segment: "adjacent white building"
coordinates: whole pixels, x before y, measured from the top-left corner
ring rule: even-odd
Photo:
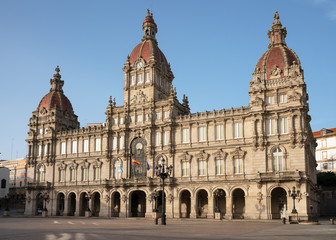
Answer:
[[[336,169],[336,128],[328,129],[324,128],[319,131],[313,132],[313,134],[317,142],[316,152],[317,170],[320,171],[335,171]]]
[[[4,167],[0,167],[0,199],[5,197],[9,192],[9,175],[10,171],[9,169]]]

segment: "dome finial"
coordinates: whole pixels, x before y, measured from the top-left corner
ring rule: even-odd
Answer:
[[[274,15],[274,20],[276,20],[274,21],[279,20],[279,15],[277,10]]]
[[[268,35],[270,40],[270,43],[269,48],[276,45],[280,44],[282,45],[286,45],[285,39],[287,32],[285,27],[283,28],[281,23],[279,20],[279,15],[277,10],[274,15],[274,21],[272,25],[271,30],[268,31]]]
[[[144,36],[143,40],[146,39],[155,39],[155,36],[157,32],[157,26],[153,18],[153,14],[148,8],[147,10],[147,14],[145,20],[144,19],[142,27],[144,31]]]
[[[51,90],[55,91],[59,91],[61,92],[63,91],[62,88],[64,84],[64,82],[65,81],[61,80],[61,75],[59,74],[60,70],[59,65],[57,65],[57,67],[55,69],[56,73],[53,75],[53,79],[50,79],[50,83],[52,86]]]

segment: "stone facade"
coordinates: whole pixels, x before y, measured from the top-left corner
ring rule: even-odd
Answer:
[[[315,141],[311,132],[307,91],[299,59],[295,53],[285,45],[287,30],[281,26],[277,12],[269,34],[270,42],[268,49],[258,62],[250,84],[250,103],[246,107],[191,113],[186,95],[180,103],[172,83],[174,76],[164,55],[158,47],[156,38],[157,26],[149,10],[142,26],[144,33],[141,43],[134,48],[123,67],[125,81],[123,106],[116,106],[115,100],[110,98],[106,111],[106,123],[80,128],[70,102],[63,93],[63,85],[58,66],[51,82],[51,91],[41,101],[29,122],[30,131],[27,141],[29,147],[28,160],[28,192],[25,215],[34,215],[42,205],[42,194],[48,193],[47,207],[51,215],[69,215],[82,216],[86,214],[108,217],[152,217],[154,205],[152,194],[155,190],[159,192],[158,211],[162,210],[161,202],[162,196],[160,179],[155,175],[155,168],[163,158],[168,165],[173,165],[173,172],[166,182],[165,194],[167,218],[214,218],[216,209],[226,219],[238,218],[253,219],[273,219],[288,216],[292,209],[292,200],[288,192],[294,185],[299,192],[295,205],[300,216],[308,217],[310,205],[317,206],[315,191],[316,178]],[[134,165],[132,158],[139,163]]]

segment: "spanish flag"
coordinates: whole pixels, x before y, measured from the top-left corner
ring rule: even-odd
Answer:
[[[139,165],[141,164],[132,157],[132,163],[135,164]]]

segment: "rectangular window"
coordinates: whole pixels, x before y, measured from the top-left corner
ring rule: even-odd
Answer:
[[[147,114],[145,114],[145,121],[148,121],[149,119],[149,115]]]
[[[148,82],[150,82],[149,73],[150,72],[146,72],[145,75],[145,80],[146,84]]]
[[[156,132],[155,137],[155,146],[160,146],[161,140],[161,136],[160,132]]]
[[[96,138],[95,141],[95,150],[96,152],[101,151],[101,138]]]
[[[39,145],[38,148],[38,156],[41,156],[42,152],[42,145]]]
[[[242,138],[242,123],[240,122],[238,123],[234,123],[233,126],[233,135],[235,139],[238,138]]]
[[[137,122],[142,122],[143,120],[142,115],[137,115]]]
[[[323,151],[322,154],[322,159],[325,160],[327,159],[327,151]]]
[[[45,144],[44,147],[43,155],[46,156],[48,152],[48,144]]]
[[[216,125],[215,130],[216,128],[215,136],[216,134],[215,138],[216,136],[216,140],[220,140],[224,139],[224,129],[223,125]]]
[[[113,137],[112,144],[112,149],[115,150],[117,149],[117,137]]]
[[[279,94],[281,95],[278,95],[278,102],[279,104],[284,103],[288,102],[287,101],[287,95],[283,94]]]
[[[200,127],[198,127],[198,140],[199,142],[203,142],[206,141],[206,127],[204,126]]]
[[[266,96],[266,102],[265,100],[266,105],[269,105],[274,103],[274,97],[272,96]]]
[[[124,149],[124,136],[120,136],[119,143],[119,145],[120,149]]]
[[[100,168],[99,167],[95,167],[94,170],[94,180],[100,180]]]
[[[161,119],[161,113],[159,112],[156,113],[156,118],[157,120]]]
[[[198,172],[199,174],[197,175],[201,176],[205,176],[206,174],[206,161],[204,160],[199,160],[198,164],[198,168],[199,172]]]
[[[118,123],[118,118],[113,118],[112,126],[113,125],[117,125]]]
[[[165,119],[169,117],[169,111],[164,111],[164,119]]]
[[[321,140],[322,149],[323,148],[327,147],[327,144],[325,139]]]
[[[89,140],[87,139],[85,139],[83,143],[84,147],[83,145],[83,152],[86,152],[84,153],[89,152]]]
[[[224,159],[216,159],[216,175],[223,175],[224,173]]]
[[[185,177],[189,176],[190,162],[186,161],[183,161],[182,164],[182,177]]]
[[[275,119],[267,119],[266,122],[266,135],[271,136],[269,135],[274,135],[276,131],[276,124]]]
[[[135,121],[135,116],[131,116],[130,119],[130,123],[134,123]]]
[[[169,141],[169,131],[164,131],[163,145],[166,145],[164,146],[168,145]]]
[[[135,83],[134,76],[133,75],[131,76],[130,85],[134,85]]]
[[[70,170],[70,181],[76,181],[76,170],[72,168]]]
[[[48,128],[45,128],[44,130],[44,134],[47,134]]]
[[[287,118],[279,118],[279,133],[282,134],[287,134],[288,132],[288,123]]]
[[[234,161],[234,174],[239,174],[243,173],[243,163],[242,159],[238,158],[235,158]]]
[[[137,81],[138,85],[140,83],[142,83],[142,74],[137,74]]]
[[[120,124],[124,124],[124,118],[122,116],[120,119]]]
[[[88,175],[88,169],[86,168],[82,168],[82,181],[87,181]]]
[[[182,143],[189,143],[190,141],[189,128],[186,128],[182,129]]]
[[[43,133],[43,129],[39,129],[39,134],[42,135]]]
[[[64,182],[64,178],[65,170],[64,169],[60,169],[59,172],[59,182]]]
[[[66,154],[66,142],[61,142],[61,154]]]
[[[77,153],[77,141],[72,141],[72,152],[73,154]]]

